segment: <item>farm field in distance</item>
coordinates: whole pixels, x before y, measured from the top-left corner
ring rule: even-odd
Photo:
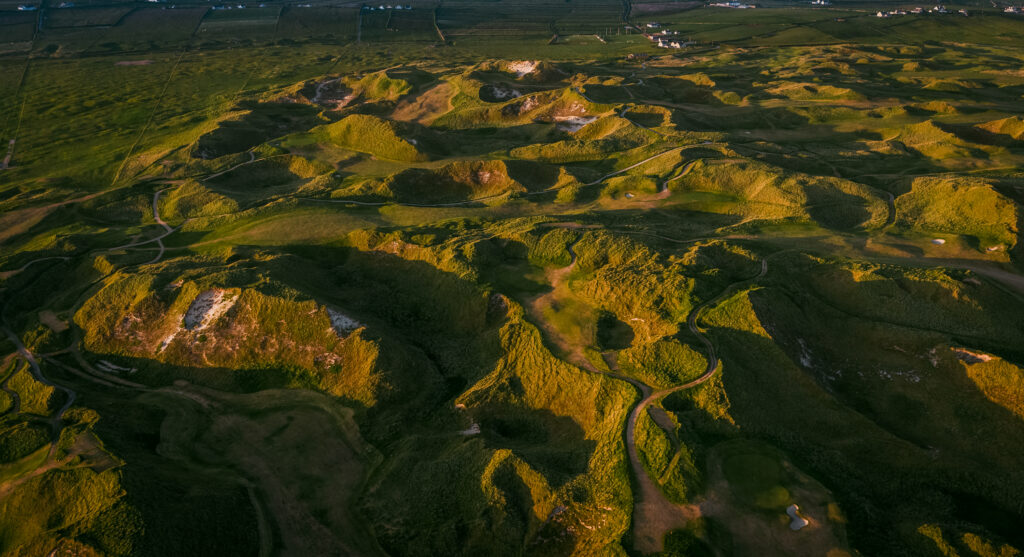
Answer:
[[[0,3],[0,556],[166,556],[1015,556],[1024,550],[1024,92],[1024,17],[996,2],[933,6],[837,1],[828,6],[769,1],[747,10],[685,2],[457,0],[390,5],[347,3],[61,3]]]

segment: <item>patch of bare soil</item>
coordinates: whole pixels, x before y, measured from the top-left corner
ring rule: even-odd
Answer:
[[[685,528],[688,522],[701,517],[702,509],[695,505],[679,505],[669,502],[646,473],[637,477],[639,490],[635,497],[633,521],[634,546],[636,550],[645,555],[664,551],[664,536],[671,531]],[[755,552],[749,555],[759,555]]]
[[[357,96],[351,90],[344,86],[340,79],[327,80],[317,84],[313,97],[309,99],[311,103],[337,110],[343,108],[354,100]]]
[[[154,60],[150,60],[127,60],[119,61],[114,64],[117,66],[143,66],[152,64]]]
[[[428,125],[438,118],[452,109],[451,100],[455,92],[454,86],[447,82],[441,82],[428,90],[412,99],[404,100],[398,104],[391,118],[398,121],[416,122],[424,125]]]
[[[57,316],[52,310],[45,310],[39,313],[39,321],[50,328],[53,332],[58,333],[68,329],[67,323],[59,318]]]

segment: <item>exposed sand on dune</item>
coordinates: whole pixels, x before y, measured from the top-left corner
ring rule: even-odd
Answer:
[[[522,77],[535,71],[539,63],[535,61],[515,61],[509,63],[507,67],[509,71],[515,73],[518,77]]]
[[[333,329],[339,337],[348,335],[352,332],[364,326],[364,324],[334,309],[327,308],[327,312]]]
[[[189,330],[201,330],[213,323],[233,306],[237,297],[226,290],[218,289],[212,289],[200,293],[191,304],[184,317],[184,327]]]
[[[556,126],[559,130],[568,132],[570,133],[578,131],[588,124],[596,120],[598,118],[591,116],[555,116]]]

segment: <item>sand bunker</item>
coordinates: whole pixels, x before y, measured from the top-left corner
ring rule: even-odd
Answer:
[[[219,289],[212,289],[203,292],[196,297],[184,316],[184,327],[189,330],[202,330],[214,322],[231,308],[238,297],[225,290]]]
[[[787,509],[787,513],[791,519],[790,528],[795,531],[799,530],[808,525],[810,523],[806,519],[799,515],[799,508],[796,504],[792,504]]]

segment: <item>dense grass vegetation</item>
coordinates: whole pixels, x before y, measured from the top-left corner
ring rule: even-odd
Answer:
[[[1024,281],[1020,262],[1024,164],[1024,23],[987,6],[967,6],[972,14],[878,17],[860,7],[737,10],[599,0],[458,2],[372,8],[273,4],[231,10],[192,6],[83,5],[28,12],[0,9],[0,157],[13,139],[11,167],[0,170],[0,551],[12,555],[1015,555],[1024,547],[1020,501],[1024,496]],[[688,47],[664,51],[642,35],[651,21]],[[809,526],[789,530],[793,504]]]

